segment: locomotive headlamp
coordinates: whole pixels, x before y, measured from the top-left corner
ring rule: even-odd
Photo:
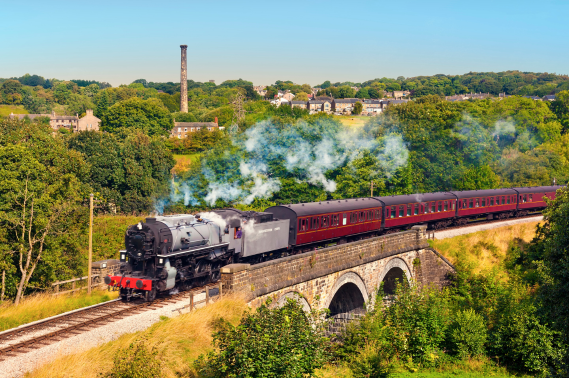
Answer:
[[[120,262],[126,262],[126,254],[125,252],[121,252],[120,255]]]
[[[159,267],[163,267],[164,265],[164,258],[160,257],[156,258],[156,266]]]

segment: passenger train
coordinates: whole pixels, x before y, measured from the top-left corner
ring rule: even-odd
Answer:
[[[553,200],[561,186],[543,186],[483,190],[457,191],[336,200],[273,206],[262,212],[245,212],[234,209],[215,210],[206,218],[199,215],[173,215],[150,218],[128,228],[125,237],[125,250],[120,251],[121,266],[119,275],[105,277],[105,281],[112,289],[119,290],[122,299],[141,297],[151,302],[157,295],[218,281],[222,266],[235,262],[256,263],[320,248],[407,229],[415,225],[426,225],[432,229],[440,229],[453,225],[464,225],[473,220],[518,217],[540,212],[547,206],[546,199]]]

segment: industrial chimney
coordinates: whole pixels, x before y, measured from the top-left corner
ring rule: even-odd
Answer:
[[[180,103],[180,112],[187,113],[188,111],[187,87],[187,45],[180,45],[181,51],[181,72]]]

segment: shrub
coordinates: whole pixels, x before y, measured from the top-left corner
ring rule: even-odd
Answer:
[[[428,288],[421,289],[413,284],[409,285],[398,285],[393,301],[388,307],[377,306],[363,317],[359,324],[348,327],[342,337],[344,341],[337,352],[340,358],[349,359],[351,355],[360,353],[373,344],[379,354],[385,359],[396,359],[400,361],[409,361],[426,366],[438,366],[444,359],[444,355],[441,351],[449,323],[449,304],[446,292]],[[383,300],[382,292],[376,299],[376,303],[382,304]]]
[[[455,320],[450,327],[449,338],[450,350],[456,355],[463,359],[474,356],[479,356],[484,354],[484,347],[487,337],[487,331],[485,322],[482,316],[478,314],[472,309],[458,311],[455,316]]]
[[[381,348],[374,344],[367,344],[350,358],[348,365],[352,372],[354,378],[381,378],[388,377],[391,369],[389,359],[382,353]]]
[[[322,367],[329,358],[329,341],[324,335],[325,324],[320,313],[314,311],[308,318],[298,301],[289,300],[285,305],[279,308],[269,308],[270,302],[265,303],[252,313],[245,313],[239,325],[235,327],[223,319],[218,319],[214,324],[214,345],[218,348],[218,352],[211,352],[206,356],[202,355],[195,361],[194,366],[200,375],[206,377],[227,377],[231,378],[246,377],[311,377],[316,369]]]
[[[511,303],[502,313],[497,323],[490,334],[490,348],[494,355],[498,357],[499,361],[516,370],[531,373],[538,373],[545,374],[551,369],[556,368],[566,352],[560,341],[560,334],[541,322],[537,316],[535,307],[527,302]]]
[[[115,356],[112,371],[106,376],[109,378],[152,378],[161,376],[161,362],[157,357],[158,351],[155,349],[150,350],[145,346],[146,339],[141,338],[131,343],[128,348],[119,350]]]

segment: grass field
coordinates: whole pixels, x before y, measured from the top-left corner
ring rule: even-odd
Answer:
[[[30,114],[27,110],[26,111],[22,105],[0,105],[0,116],[6,117],[10,115],[11,113],[18,114]]]
[[[247,307],[245,301],[237,297],[226,297],[221,300],[201,309],[156,323],[145,331],[122,335],[116,340],[71,356],[62,356],[30,373],[26,377],[71,377],[96,378],[109,372],[112,367],[113,357],[119,349],[127,348],[135,339],[146,338],[145,344],[150,348],[156,347],[159,352],[157,357],[162,361],[163,369],[161,377],[172,377],[189,376],[193,361],[201,354],[211,350],[212,332],[211,324],[213,320],[222,317],[234,324],[238,322]]]
[[[360,127],[364,125],[371,117],[367,116],[353,116],[349,115],[351,116],[334,116],[335,118],[341,122],[346,126],[353,127]]]
[[[172,170],[173,173],[178,174],[182,173],[188,170],[192,163],[194,163],[200,158],[201,154],[199,153],[194,153],[196,154],[184,155],[174,155],[174,159],[176,160],[176,164]]]
[[[49,294],[41,294],[29,296],[24,298],[20,305],[16,306],[9,302],[0,305],[0,331],[16,327],[20,325],[57,315],[65,312],[81,308],[100,303],[117,298],[119,292],[108,292],[105,290],[94,290],[90,296],[85,291],[70,295],[63,295],[53,296]]]
[[[460,261],[469,264],[472,268],[474,273],[479,273],[484,272],[496,267],[500,268],[503,264],[508,248],[512,242],[522,243],[526,243],[532,240],[535,235],[536,225],[540,222],[529,222],[468,234],[440,240],[429,241],[431,245],[454,264]]]

